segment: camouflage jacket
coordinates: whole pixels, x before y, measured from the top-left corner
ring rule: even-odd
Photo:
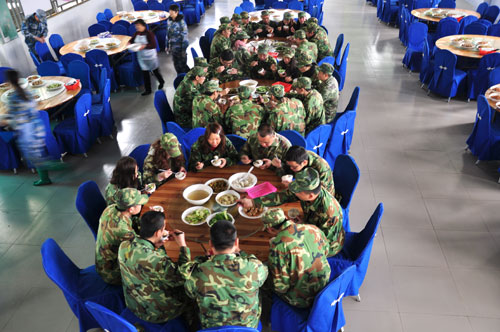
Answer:
[[[219,56],[222,52],[223,51],[227,49],[231,49],[231,42],[230,38],[226,38],[225,36],[221,34],[216,34],[218,35],[214,35],[211,46],[210,51],[210,59],[218,58]]]
[[[298,47],[296,52],[303,52],[307,54],[311,59],[312,57],[313,62],[317,62],[318,58],[318,47],[315,43],[307,41],[305,41]]]
[[[257,136],[259,134],[255,134],[249,137],[247,141],[242,148],[240,152],[240,156],[247,155],[250,159],[255,160],[262,159],[266,158],[271,160],[275,157],[281,160],[284,160],[285,155],[288,150],[291,146],[291,144],[288,139],[281,135],[276,133],[276,138],[272,145],[266,148],[262,147],[259,142]],[[274,169],[272,165],[270,169]]]
[[[310,167],[314,169],[319,173],[321,185],[333,196],[335,197],[335,191],[332,171],[327,161],[315,153],[311,151],[307,150],[308,158],[308,162],[306,167]],[[283,162],[283,167],[277,170],[277,175],[280,177],[286,174],[294,174],[294,172]]]
[[[315,225],[325,234],[330,243],[330,251],[329,256],[333,256],[342,250],[344,242],[345,233],[342,225],[343,217],[342,210],[337,200],[322,186],[319,196],[313,201],[300,201],[302,209],[304,213],[304,223]],[[299,200],[291,191],[285,190],[254,199],[255,205],[274,206],[278,206],[287,203]]]
[[[137,237],[132,240],[122,242],[119,248],[118,255],[126,307],[141,319],[153,323],[163,323],[180,315],[184,310],[186,303],[184,288],[184,282],[178,270],[178,265],[171,260],[163,247],[156,249],[154,245],[148,240]],[[181,247],[178,264],[183,264],[190,261],[189,248]]]
[[[284,61],[280,61],[278,64],[278,70],[282,69],[286,70],[286,76],[288,76],[292,78],[293,79],[298,78],[300,73],[297,68],[297,63],[294,57],[287,65]],[[284,78],[280,77],[278,73],[276,75],[276,79],[284,82]]]
[[[278,132],[286,130],[295,130],[304,136],[306,128],[305,124],[306,114],[304,107],[301,101],[297,99],[284,97],[276,106],[267,108],[268,116],[268,123]]]
[[[315,87],[318,92],[322,95],[323,101],[323,105],[325,112],[325,122],[328,123],[332,122],[334,119],[337,111],[339,96],[338,83],[334,76],[330,76],[326,81],[315,80],[316,85]]]
[[[154,183],[158,186],[162,184],[168,180],[159,181],[157,176],[160,172],[158,166],[154,164],[153,159],[155,149],[151,146],[145,159],[143,167],[143,183],[146,184],[150,183]],[[171,169],[175,172],[180,170],[175,164],[185,165],[185,159],[184,154],[174,159],[170,158],[168,161],[170,166],[165,170]]]
[[[278,23],[272,20],[270,20],[268,24],[264,23],[262,20],[254,24],[254,33],[252,34],[256,35],[255,30],[261,29],[263,30],[261,33],[257,34],[260,38],[266,38],[268,33],[267,30],[267,28],[268,26],[276,30],[277,25]]]
[[[268,55],[265,61],[258,60],[258,54],[254,54],[250,59],[250,63],[254,61],[257,61],[257,65],[252,67],[250,67],[250,74],[251,78],[256,79],[265,79],[272,80],[275,78],[276,72],[271,70],[271,66],[275,65],[277,70],[277,62],[273,57],[269,56]],[[266,70],[264,75],[259,74],[258,71],[262,69]]]
[[[319,71],[319,69],[316,63],[313,63],[311,67],[308,71],[301,73],[303,72],[298,71],[298,77],[307,77],[311,78],[312,82],[315,82],[317,79],[317,74]]]
[[[224,154],[220,150],[220,146],[215,150],[208,153],[202,152],[201,142],[205,139],[203,135],[192,145],[189,161],[189,171],[196,171],[196,163],[200,162],[204,163],[204,168],[211,166],[211,161],[216,155],[220,158],[226,158],[226,167],[231,166],[235,164],[239,161],[238,157],[238,153],[236,149],[229,139],[226,136],[226,150]]]
[[[327,259],[329,251],[329,244],[323,232],[314,225],[302,224],[296,224],[288,219],[281,227],[280,232],[270,242],[270,249],[268,263],[269,270],[272,280],[272,287],[274,292],[285,301],[292,306],[302,308],[306,308],[311,307],[317,294],[328,284],[331,270]]]
[[[40,19],[40,21],[37,21],[34,13],[26,18],[21,27],[21,31],[25,37],[25,43],[30,47],[34,47],[37,41],[33,37],[46,37],[48,33],[47,22],[45,19]]]
[[[185,50],[189,45],[188,35],[188,31],[187,26],[183,18],[182,14],[179,14],[175,21],[170,18],[167,21],[167,26],[166,43],[167,47],[173,50],[176,49],[180,49]]]
[[[275,36],[280,37],[286,37],[294,35],[294,34],[291,30],[291,28],[296,28],[296,23],[294,20],[290,20],[292,21],[288,24],[286,24],[282,21],[278,22],[278,23],[274,31]],[[287,29],[283,27],[288,26],[288,29]]]
[[[327,56],[332,56],[333,54],[333,50],[328,39],[328,36],[326,32],[321,28],[319,28],[315,34],[309,41],[315,43],[318,49],[318,62]]]
[[[131,240],[136,236],[133,226],[132,219],[122,215],[120,211],[117,210],[116,205],[112,204],[106,208],[100,218],[98,232],[96,242],[95,268],[98,273],[106,283],[120,285],[121,283],[121,278],[118,260],[118,250],[122,241]]]
[[[249,100],[242,100],[241,102],[230,107],[226,112],[224,116],[224,124],[228,132],[238,135],[246,139],[255,134],[260,126],[264,111],[261,106]]]
[[[259,299],[259,289],[266,280],[268,273],[267,267],[253,255],[242,252],[238,254],[224,254],[211,257],[196,257],[195,260],[181,266],[180,271],[185,280],[185,288],[187,295],[197,302],[200,312],[201,328],[205,328],[229,325],[235,325],[255,328],[258,326],[261,310]]]
[[[192,104],[192,128],[202,127],[206,127],[209,123],[213,122],[222,123],[223,115],[218,104],[208,96],[203,94],[195,97]]]
[[[304,99],[303,104],[305,109],[306,115],[305,124],[306,122],[306,135],[311,131],[320,125],[325,124],[325,114],[323,106],[323,100],[321,94],[316,90],[312,89]]]
[[[240,47],[239,49],[234,52],[235,57],[235,61],[237,62],[239,70],[241,70],[241,76],[242,76],[246,77],[250,75],[250,63],[252,56],[249,51],[245,48],[244,47]]]
[[[201,93],[201,89],[199,85],[195,85],[192,80],[186,78],[180,83],[175,92],[174,98],[173,109],[174,114],[176,122],[182,127],[191,127],[192,117],[192,111],[193,101],[195,97]]]
[[[106,204],[108,205],[115,204],[115,199],[114,197],[117,191],[118,191],[123,188],[119,188],[115,185],[110,183],[106,186],[105,191],[105,196]],[[143,188],[142,175],[139,171],[138,174],[138,188],[135,189],[139,189]]]
[[[210,77],[216,78],[221,82],[219,83],[224,83],[240,79],[244,74],[240,71],[239,64],[236,60],[230,66],[226,67],[221,63],[220,58],[216,57],[211,59],[209,63],[209,69],[208,67]],[[227,71],[232,68],[238,69],[238,74],[228,74]],[[217,72],[217,67],[223,66],[226,68],[221,73]]]

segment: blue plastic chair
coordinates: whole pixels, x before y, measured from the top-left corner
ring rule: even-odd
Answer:
[[[225,136],[231,141],[231,142],[238,152],[239,152],[246,142],[247,140],[244,138],[238,135],[234,134],[229,134]]]
[[[497,84],[500,84],[500,68],[496,67],[498,68],[496,68],[490,72],[489,77],[489,82],[488,86],[490,86],[490,87]]]
[[[476,10],[481,16],[482,17],[483,17],[485,13],[489,6],[490,5],[486,2],[483,2],[479,4]]]
[[[216,29],[214,28],[210,28],[205,31],[204,36],[208,38],[209,43],[211,44],[212,41],[215,33],[216,31]]]
[[[477,113],[476,118],[472,132],[466,142],[472,154],[478,158],[478,162],[485,160],[500,160],[500,130],[493,122],[496,111],[490,107],[485,95],[479,95],[477,102]]]
[[[133,24],[129,26],[128,30],[128,34],[129,36],[133,36],[135,34],[136,30],[135,24],[134,26]]]
[[[124,85],[128,87],[133,87],[137,88],[143,84],[143,75],[140,67],[138,63],[136,53],[132,53],[131,61],[122,62],[116,67],[118,72],[118,76],[120,81],[120,85]]]
[[[249,328],[251,327],[237,326],[228,326],[214,327],[196,331],[199,332],[256,332],[261,331],[261,326],[259,321],[259,329]]]
[[[310,332],[314,331],[329,332],[336,332],[342,329],[345,324],[345,319],[342,306],[342,300],[353,279],[355,271],[355,267],[349,267],[340,274],[334,275],[335,279],[328,284],[316,297],[312,309],[305,309],[293,307],[288,304],[275,295],[273,295],[273,302],[271,312],[271,328],[273,331],[286,332]]]
[[[337,197],[340,197],[339,202],[343,212],[343,227],[346,232],[350,232],[349,213],[350,205],[355,190],[359,181],[360,175],[359,169],[355,161],[350,155],[342,154],[336,158],[333,170],[333,178],[335,185],[335,192]]]
[[[108,20],[109,21],[104,13],[100,12],[96,15],[96,19],[98,23],[100,21],[104,21]]]
[[[51,34],[51,36],[49,38],[49,42],[52,48],[56,54],[59,60],[61,57],[61,55],[59,51],[64,45],[64,42],[62,38],[59,34]]]
[[[274,9],[287,9],[288,7],[288,3],[280,1],[276,1],[272,3],[271,7]]]
[[[344,40],[344,34],[342,33],[340,34],[339,34],[337,38],[336,43],[333,54],[333,59],[334,57],[335,61],[334,67],[338,68],[340,66],[341,58],[341,52]]]
[[[377,19],[381,20],[382,19],[383,11],[384,8],[383,7],[385,3],[383,0],[377,0],[377,8],[376,15]],[[309,8],[308,12],[311,13],[311,11]],[[310,7],[312,7],[311,5]]]
[[[488,82],[490,72],[496,68],[500,67],[500,53],[492,53],[484,56],[480,59],[478,68],[469,70],[467,74],[468,99],[476,99],[478,95],[484,94],[489,87]]]
[[[338,155],[347,154],[347,150],[345,148],[344,137],[347,132],[347,120],[349,116],[346,112],[342,112],[336,116],[335,120],[328,124],[332,126],[331,135],[328,141],[326,149],[323,157],[329,164],[331,169],[333,169],[335,161]]]
[[[200,136],[204,135],[205,131],[205,128],[199,127],[198,128],[194,128],[186,132],[182,139],[182,145],[184,145],[189,152],[190,150],[192,145],[197,141]]]
[[[325,152],[327,147],[328,141],[331,135],[332,126],[328,124],[324,124],[317,127],[313,130],[305,137],[306,143],[306,149],[314,152],[320,156],[320,157],[324,157]]]
[[[199,40],[199,45],[204,57],[208,60],[210,59],[210,43],[209,39],[205,36],[201,36]]]
[[[183,11],[184,17],[187,25],[190,25],[199,23],[201,18],[201,8],[200,4],[196,1],[192,6],[184,6]]]
[[[144,144],[136,147],[129,155],[131,157],[135,159],[137,163],[139,172],[141,172],[142,174],[144,161],[148,153],[150,146],[150,144]]]
[[[187,73],[182,73],[178,74],[174,80],[173,85],[175,90],[176,88],[177,90],[178,85],[181,83],[184,78],[186,74]]]
[[[483,18],[489,21],[493,24],[496,20],[500,12],[500,8],[498,6],[494,5],[493,6],[489,6],[487,10],[485,11],[484,18],[482,15],[482,19]]]
[[[399,8],[396,0],[379,0],[384,2],[382,13],[381,21],[386,23],[388,24],[395,23],[396,21]]]
[[[35,66],[35,67],[39,67],[37,66],[41,63],[40,62],[35,54],[32,53],[34,52],[29,51],[30,55]]]
[[[304,9],[304,4],[302,2],[298,1],[292,1],[288,3],[288,9],[297,10],[303,11]]]
[[[107,79],[102,95],[101,103],[91,105],[90,122],[91,120],[91,128],[93,132],[93,137],[101,137],[108,136],[113,138],[112,134],[114,129],[114,124],[115,124],[110,102],[110,83],[109,79]]]
[[[166,7],[162,4],[164,3],[154,2],[148,2],[148,6],[150,10],[159,10],[163,11],[167,10],[167,11],[169,10],[164,8]]]
[[[149,7],[147,3],[143,1],[138,1],[133,3],[134,11],[136,11],[149,10]]]
[[[331,268],[331,275],[335,275],[344,270],[348,267],[355,266],[355,271],[354,276],[350,285],[345,292],[345,296],[357,296],[360,301],[359,290],[364,280],[368,267],[374,239],[384,210],[382,203],[379,203],[371,217],[362,231],[358,233],[352,232],[346,232],[344,242],[344,246],[341,252],[327,259]]]
[[[129,29],[130,26],[134,26],[135,28],[135,25],[130,23],[130,22],[123,20],[119,20],[117,21],[112,25],[121,25],[128,29]]]
[[[106,27],[100,24],[97,23],[90,26],[89,25],[88,32],[90,37],[93,37],[98,35],[99,33],[106,32]]]
[[[468,34],[485,35],[487,34],[489,27],[477,21],[475,21],[464,27],[464,34]]]
[[[493,36],[500,37],[500,23],[496,23],[498,24],[493,24],[493,25],[489,27],[488,31],[488,35]]]
[[[110,81],[112,90],[115,91],[118,89],[118,85],[115,79],[114,71],[109,62],[109,57],[105,51],[103,50],[94,49],[86,53],[85,61],[88,65],[90,70],[90,74],[92,82],[92,86],[98,86],[102,69],[106,69],[107,77]]]
[[[76,79],[79,79],[82,86],[82,90],[80,91],[80,95],[87,93],[91,94],[92,88],[92,84],[90,76],[90,68],[88,64],[82,61],[78,60],[73,60],[68,65],[68,76],[72,77]]]
[[[454,0],[441,0],[439,3],[438,8],[450,8],[455,9],[456,7],[456,1]]]
[[[107,31],[111,31],[111,29],[113,25],[111,22],[107,21],[99,21],[98,24],[103,25],[106,29]]]
[[[411,71],[420,71],[421,63],[422,58],[423,46],[426,41],[428,28],[426,24],[419,22],[415,22],[410,25],[408,32],[408,46],[405,55],[403,59],[403,64]]]
[[[39,111],[39,115],[44,125],[45,131],[45,147],[46,153],[54,159],[62,159],[62,152],[60,147],[57,141],[52,132],[48,113],[45,111]]]
[[[54,129],[54,134],[58,143],[63,151],[73,154],[84,154],[85,157],[93,142],[89,118],[91,106],[91,99],[90,94],[85,93],[78,99],[75,105],[74,114],[75,114],[74,118],[68,118],[59,123]]]
[[[179,142],[183,142],[182,141],[186,133],[186,131],[176,123],[174,122],[167,122],[166,124],[168,132],[174,134],[177,138]]]
[[[61,73],[59,65],[56,62],[48,60],[44,62],[43,62],[37,67],[37,71],[40,76],[61,76]]]
[[[477,17],[472,15],[469,15],[463,18],[462,19],[459,24],[459,29],[458,34],[464,34],[465,32],[465,27],[466,27],[472,23],[477,21],[478,19]]]
[[[15,132],[11,131],[0,131],[0,154],[3,158],[0,158],[0,170],[13,170],[16,174],[19,167],[20,161],[18,156],[19,154],[16,149],[15,140]]]
[[[434,65],[434,73],[429,85],[429,92],[431,91],[445,97],[448,97],[448,101],[465,90],[466,84],[466,73],[456,68],[457,58],[454,54],[447,50],[437,50],[435,54]]]
[[[159,90],[155,92],[154,101],[154,105],[159,116],[162,125],[163,133],[168,132],[166,124],[169,122],[175,122],[175,118],[172,110],[168,102],[165,92],[163,90]]]
[[[8,67],[0,67],[0,84],[6,82],[5,73],[8,70],[12,70],[12,68]]]
[[[98,104],[102,103],[102,97],[105,86],[108,79],[107,76],[107,71],[104,67],[101,71],[101,72],[98,85],[98,89],[97,93],[92,95],[92,105]]]
[[[55,60],[50,52],[49,48],[47,44],[47,43],[36,42],[35,47],[35,49],[41,62],[48,61],[54,61],[55,63]]]
[[[306,148],[307,145],[305,139],[301,134],[296,131],[292,130],[285,130],[278,133],[283,136],[289,140],[292,145],[297,145]]]
[[[98,185],[93,181],[86,181],[80,185],[78,189],[75,203],[77,211],[78,211],[87,224],[93,235],[96,240],[99,226],[99,220],[103,212],[107,206],[106,202],[99,189]]]
[[[68,53],[66,54],[61,56],[60,61],[62,64],[66,72],[69,74],[69,70],[68,67],[70,62],[77,60],[84,62],[84,58],[80,55],[75,53]]]
[[[337,65],[336,64],[336,58],[332,56],[325,56],[318,64],[318,66],[322,66],[320,65],[324,63],[328,63],[330,64],[336,68],[338,69]]]
[[[193,47],[191,47],[191,51],[193,59],[199,57],[199,56],[196,51]]]
[[[425,84],[426,86],[431,81],[434,69],[434,63],[430,56],[429,47],[428,43],[426,40],[424,43],[423,51],[423,55],[422,59],[420,72],[419,77],[421,84],[422,82],[421,88],[423,88]]]
[[[240,5],[240,6],[243,10],[244,11],[251,12],[255,10],[255,7],[253,3],[249,1],[243,1]]]
[[[77,267],[66,255],[59,246],[53,239],[49,238],[42,244],[41,248],[42,264],[46,274],[62,291],[70,308],[79,320],[80,332],[99,327],[99,325],[89,312],[85,306],[86,301],[90,300],[105,306],[116,312],[120,312],[124,310],[125,306],[123,296],[123,291],[121,286],[115,286],[105,283],[95,270],[94,264],[82,270]]]
[[[455,18],[451,17],[447,17],[439,21],[436,33],[432,34],[428,34],[429,45],[430,49],[433,49],[435,42],[439,39],[446,36],[454,35],[458,34],[459,28],[459,23]]]
[[[241,14],[241,12],[245,11],[240,7],[238,5],[236,8],[235,6],[234,13],[237,14]]]
[[[106,8],[103,13],[104,13],[105,16],[108,21],[112,19],[114,16],[113,12],[110,10],[112,9]]]
[[[414,0],[414,4],[412,9],[428,8],[432,7],[432,1],[430,0]]]
[[[111,29],[111,33],[114,35],[128,35],[128,28],[127,28],[120,24],[114,24]]]
[[[478,20],[478,22],[488,27],[489,28],[493,23],[489,20],[482,18]]]
[[[342,91],[345,83],[347,68],[348,57],[350,45],[348,42],[344,50],[341,61],[338,71],[340,77],[340,81],[338,81],[339,85],[339,91]]]

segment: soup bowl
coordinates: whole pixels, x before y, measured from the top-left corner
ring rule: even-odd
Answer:
[[[206,203],[211,197],[213,193],[213,191],[211,187],[207,185],[201,184],[196,184],[188,187],[183,191],[183,196],[185,200],[194,205],[202,205]],[[189,196],[195,192],[205,192],[205,197],[204,197],[197,199],[192,199],[194,198]]]

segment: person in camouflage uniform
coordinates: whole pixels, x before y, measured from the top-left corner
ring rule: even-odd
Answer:
[[[256,134],[250,136],[240,151],[240,159],[243,164],[249,164],[254,160],[261,160],[265,163],[259,168],[264,169],[270,168],[275,170],[275,166],[272,166],[273,161],[277,166],[279,161],[283,160],[286,152],[291,145],[287,138],[275,132],[273,128],[269,125],[264,123],[260,125]]]
[[[292,306],[300,308],[311,308],[316,295],[328,284],[331,271],[327,258],[329,251],[329,243],[323,232],[314,225],[306,224],[297,224],[286,218],[282,209],[274,208],[267,211],[263,216],[262,221],[268,232],[274,236],[270,241],[270,248],[268,262],[268,266],[271,278],[272,289],[279,297]]]
[[[223,118],[223,114],[218,104],[215,102],[219,97],[222,90],[217,82],[212,80],[204,83],[203,87],[204,91],[201,95],[195,97],[193,101],[192,113],[192,128],[204,127],[210,123],[213,122],[221,123]]]
[[[306,125],[305,121],[306,117],[306,113],[302,103],[299,99],[285,97],[284,87],[281,85],[275,85],[270,88],[271,98],[271,102],[265,105],[268,116],[267,122],[278,132],[286,130],[294,130],[303,135],[305,134]]]
[[[325,123],[325,114],[323,106],[323,100],[321,94],[316,90],[312,88],[312,82],[310,78],[306,77],[300,77],[293,83],[293,87],[296,91],[300,97],[299,98],[303,103],[305,109],[306,119],[305,117],[306,131],[306,135],[317,127]]]
[[[241,23],[241,28],[243,32],[246,32],[249,37],[252,37],[254,33],[254,27],[253,29],[254,24],[251,22],[250,21],[249,13],[245,11],[240,14],[242,22]]]
[[[297,67],[297,63],[295,57],[295,50],[292,48],[286,48],[281,53],[282,57],[282,61],[278,62],[277,79],[285,82],[290,83],[299,76]],[[281,72],[284,70],[286,72]]]
[[[311,23],[306,26],[306,31],[308,40],[316,44],[318,49],[318,55],[317,60],[319,61],[328,56],[333,56],[333,50],[330,44],[327,33],[315,23]]]
[[[294,175],[307,167],[311,167],[317,171],[320,177],[320,183],[331,195],[335,197],[335,190],[332,171],[327,161],[315,153],[295,144],[294,146],[290,147],[286,153],[284,158],[285,164],[280,164],[276,172],[279,177],[288,174]],[[288,188],[289,182],[281,182]]]
[[[25,38],[25,42],[31,52],[39,59],[39,57],[36,51],[35,46],[36,42],[45,43],[48,32],[46,15],[45,11],[41,9],[37,9],[36,12],[26,17],[25,21],[22,24],[21,31]]]
[[[129,188],[125,188],[117,192],[115,196],[116,203],[107,207],[103,212],[100,218],[98,232],[96,240],[95,263],[95,267],[97,272],[107,284],[121,285],[121,278],[118,260],[118,250],[122,241],[130,240],[134,238],[136,234],[132,220],[132,216],[137,215],[141,212],[142,205],[148,202],[148,195],[141,195],[137,189]]]
[[[270,20],[270,14],[267,10],[263,10],[261,13],[261,21],[258,22],[255,27],[254,31],[254,35],[258,35],[261,38],[266,38],[267,34],[271,33],[272,34],[277,25],[276,22]]]
[[[222,32],[221,27],[225,24],[229,25],[231,23],[231,19],[227,16],[223,16],[219,18],[220,23],[219,27],[215,32],[213,37],[214,37]]]
[[[124,188],[134,188],[139,189],[143,188],[142,174],[138,170],[137,161],[133,158],[128,156],[124,156],[119,159],[114,170],[113,169],[112,177],[109,184],[105,187],[105,199],[107,205],[116,204],[115,196],[118,191]]]
[[[297,31],[305,28],[306,24],[307,15],[306,12],[302,11],[298,13],[298,19],[296,23],[295,21],[295,27],[291,29],[291,32],[295,33]]]
[[[231,49],[232,44],[230,39],[232,26],[228,24],[222,24],[220,28],[220,33],[215,35],[212,41],[210,52],[210,58],[212,59],[217,57],[226,49]]]
[[[256,79],[263,79],[274,80],[277,69],[277,61],[273,57],[268,54],[270,48],[265,44],[260,44],[258,47],[258,53],[253,55],[250,60],[250,74],[251,78]]]
[[[295,42],[298,47],[296,51],[297,54],[305,54],[312,59],[312,62],[316,62],[318,58],[318,48],[316,44],[308,41],[306,38],[306,34],[304,30],[299,30],[294,33],[295,41]]]
[[[206,128],[204,135],[200,136],[196,142],[192,145],[189,162],[189,169],[192,171],[199,171],[206,167],[211,166],[211,162],[216,156],[220,161],[220,165],[215,167],[222,168],[232,166],[238,162],[238,152],[231,142],[225,135],[222,126],[218,123],[210,123]]]
[[[240,252],[236,229],[232,223],[222,219],[210,228],[210,245],[214,255],[197,257],[192,261],[181,266],[180,270],[185,282],[186,294],[197,302],[202,329],[227,325],[257,328],[261,312],[259,297],[259,289],[264,283],[268,274],[268,268],[253,255]]]
[[[240,48],[244,48],[247,49],[249,48],[248,41],[250,37],[245,31],[238,31],[238,32],[234,34],[233,49],[235,51],[236,51]]]
[[[240,102],[230,107],[229,108],[224,115],[224,126],[229,130],[227,131],[247,139],[254,134],[256,134],[261,122],[264,112],[263,108],[259,105],[253,102],[251,88],[244,86],[240,86],[238,89],[238,93]]]
[[[238,63],[234,61],[234,52],[230,49],[225,49],[218,57],[210,59],[209,76],[218,79],[220,83],[224,83],[235,80],[239,79],[242,75],[239,68]]]
[[[324,63],[319,67],[319,71],[317,75],[317,80],[313,83],[315,83],[315,89],[322,95],[323,101],[323,106],[325,110],[325,123],[331,123],[335,118],[338,106],[339,94],[338,83],[335,77],[333,77],[334,67],[328,63]]]
[[[184,239],[184,233],[177,235],[175,234],[181,231],[175,230],[172,235],[180,248],[178,263],[173,262],[166,252],[164,246],[164,236],[169,236],[165,228],[165,217],[162,212],[148,211],[140,219],[140,235],[132,239],[124,241],[120,244],[118,252],[118,260],[120,268],[122,283],[126,306],[135,316],[150,323],[161,324],[180,316],[188,307],[188,301],[185,296],[184,287],[184,281],[177,267],[190,261],[190,253]]]
[[[309,77],[314,82],[317,78],[318,68],[317,64],[313,61],[313,59],[311,55],[305,52],[300,52],[300,55],[297,51],[296,55],[298,72],[299,77]]]
[[[183,14],[179,14],[179,6],[176,4],[172,4],[169,8],[169,17],[167,20],[167,28],[166,41],[167,49],[172,52],[173,60],[177,74],[186,73],[190,70],[187,64],[187,55],[186,50],[189,45],[188,34],[188,29]]]
[[[290,28],[295,28],[295,22],[292,17],[292,13],[288,11],[284,13],[284,17],[282,21],[278,23],[276,29],[273,31],[275,31],[275,35],[279,37],[287,37],[293,35],[293,33]]]
[[[243,47],[239,47],[234,53],[235,58],[238,65],[238,67],[242,76],[247,77],[250,75],[250,65],[252,57],[252,55],[248,50],[248,49]]]
[[[206,68],[200,67],[194,67],[186,76],[177,88],[174,95],[173,110],[176,122],[182,127],[191,127],[192,117],[192,107],[194,98],[202,92],[202,85],[205,81],[207,74]]]
[[[164,133],[159,140],[152,144],[145,159],[143,167],[143,177],[144,183],[154,183],[158,186],[165,182],[176,172],[186,172],[184,165],[185,165],[185,158],[182,152],[181,147],[175,135],[171,133]]]
[[[246,198],[239,200],[239,203],[246,208],[251,208],[254,206],[277,206],[299,200],[304,214],[304,223],[311,224],[316,226],[323,231],[330,243],[330,249],[329,256],[335,255],[342,250],[344,242],[345,234],[342,224],[343,218],[342,210],[337,200],[321,185],[319,175],[317,171],[310,166],[295,174],[295,180],[289,185],[287,190],[269,194],[265,196],[256,198],[253,200]]]

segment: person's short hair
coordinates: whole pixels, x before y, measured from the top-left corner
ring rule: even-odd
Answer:
[[[138,24],[147,28],[147,26],[146,22],[142,19],[137,19],[134,23],[134,24]]]
[[[220,55],[221,59],[225,61],[230,61],[234,59],[234,54],[232,50],[230,49],[226,49],[222,51]]]
[[[306,160],[308,160],[308,155],[306,149],[301,146],[295,145],[290,147],[287,151],[285,155],[285,159],[286,161],[295,162],[299,164]]]
[[[230,221],[222,220],[215,223],[210,229],[210,237],[213,247],[218,251],[228,249],[234,246],[237,236],[236,228]]]
[[[320,193],[321,189],[321,182],[317,187],[312,190],[308,191],[304,191],[304,193],[308,194],[312,194],[317,195]]]
[[[179,12],[180,10],[178,5],[176,4],[172,4],[171,6],[170,4],[169,10],[171,10],[175,12]]]
[[[266,123],[264,123],[260,125],[258,129],[258,135],[261,137],[265,137],[271,135],[273,135],[275,132],[272,126]]]
[[[161,229],[164,225],[165,217],[162,212],[152,211],[148,211],[141,216],[140,223],[140,236],[145,239],[153,236],[155,232]]]

